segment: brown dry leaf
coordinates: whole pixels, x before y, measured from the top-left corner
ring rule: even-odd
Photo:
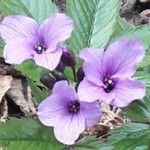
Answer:
[[[3,98],[6,92],[11,88],[12,76],[4,76],[0,75],[0,122],[5,122],[6,117],[7,119],[8,114],[8,110],[7,101],[6,102],[5,98]]]
[[[114,107],[111,108],[111,107],[102,101],[100,103],[101,107],[102,115],[103,113],[101,120],[102,121],[98,124],[110,127],[110,129],[116,128],[120,126],[126,122],[128,121],[126,117],[122,114],[122,110],[120,108]]]
[[[144,3],[145,2],[150,2],[150,0],[139,0],[139,1]]]
[[[2,101],[0,105],[0,122],[5,122],[7,117],[8,117],[8,109],[7,100],[4,98],[2,98]]]
[[[140,14],[141,17],[150,17],[150,9],[145,9],[147,10],[143,10]]]
[[[95,124],[97,125],[94,125],[91,127],[87,129],[83,132],[83,136],[87,136],[88,135],[92,136],[101,137],[107,134],[110,129],[110,127],[108,126],[103,125],[99,124]]]
[[[33,115],[37,112],[36,111],[34,104],[32,100],[31,90],[27,83],[25,82],[27,81],[22,81],[24,80],[14,78],[12,82],[12,85],[10,89],[8,90],[7,95],[12,101],[14,101],[15,104],[20,107],[21,111],[25,114],[23,115]]]
[[[2,68],[1,67],[0,65],[0,75],[6,75],[6,71]]]
[[[7,91],[11,88],[12,76],[4,76],[0,75],[0,104],[1,102],[3,97]]]

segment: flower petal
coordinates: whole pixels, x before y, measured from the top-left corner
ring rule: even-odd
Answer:
[[[65,100],[63,101],[68,100],[77,100],[78,99],[77,96],[75,89],[71,86],[69,86],[67,81],[59,81],[57,82],[56,82],[53,88],[53,89],[52,93],[55,94],[59,95]]]
[[[17,15],[15,16],[11,16],[5,17],[3,21],[2,22],[1,24],[0,22],[0,34],[3,39],[7,42],[9,40],[13,40],[15,38],[25,38],[36,37],[36,36],[38,29],[38,23],[37,25],[36,21],[31,18],[25,16]]]
[[[104,55],[103,60],[103,66],[105,70],[105,74],[110,74],[115,76],[113,77],[124,77],[122,76],[130,77],[134,74],[136,70],[136,66],[143,58],[145,53],[144,51],[144,47],[142,42],[138,39],[121,39],[111,44],[107,49]]]
[[[32,41],[29,41],[29,39],[14,39],[11,41],[7,42],[7,43],[4,48],[3,56],[4,56],[6,62],[12,64],[20,64],[24,61],[28,59],[32,59],[32,56],[34,52],[33,53],[32,46]]]
[[[61,97],[60,97],[56,95],[52,95],[46,98],[46,99],[42,101],[38,107],[38,111],[37,114],[39,119],[43,124],[47,126],[52,126],[56,124],[54,123],[58,120],[57,119],[59,120],[62,116],[63,115],[67,115],[65,114],[66,112],[65,107],[66,105],[64,101],[62,101]]]
[[[134,100],[138,99],[142,99],[145,96],[146,92],[145,86],[139,81],[132,79],[127,79],[125,80],[120,80],[117,85],[115,89],[115,98],[113,102],[112,101],[112,105],[114,105],[120,107],[124,107],[128,105],[128,104]]]
[[[102,73],[103,75],[101,60],[102,62],[103,51],[98,49],[92,48],[85,48],[87,49],[83,49],[80,53],[80,58],[84,59],[84,63],[83,68],[85,75],[90,81],[100,85],[102,85],[103,76]]]
[[[101,98],[101,87],[98,86],[90,82],[89,82],[85,77],[83,81],[81,81],[81,83],[79,85],[78,90],[78,94],[79,98],[81,101],[92,102],[97,100]]]
[[[114,93],[113,91],[109,93],[106,93],[103,88],[103,87],[97,85],[92,83],[93,82],[88,81],[85,77],[83,81],[81,81],[80,85],[79,83],[78,91],[78,95],[80,100],[82,101],[89,102],[93,102],[97,100],[102,100],[106,102],[108,104],[110,104],[114,97]]]
[[[80,55],[80,58],[84,59],[85,62],[89,62],[93,64],[95,64],[95,62],[96,62],[101,65],[102,58],[103,54],[103,49],[91,48],[84,48],[86,49],[82,49],[82,52],[81,50],[79,57]],[[98,65],[97,67],[99,68]]]
[[[92,126],[97,123],[98,123],[98,120],[99,122],[101,117],[102,113],[101,115],[99,104],[97,100],[96,102],[91,103],[81,102],[81,111],[83,112],[86,122],[86,126],[88,127]]]
[[[65,40],[71,36],[71,33],[73,29],[73,20],[69,17],[64,14],[59,13],[57,14],[56,15],[49,18],[42,23],[39,29],[39,35],[43,36],[45,39],[46,45],[48,45],[48,50],[52,52],[53,50],[54,52],[56,48],[58,43]]]
[[[75,140],[77,140],[79,136],[85,129],[85,121],[84,117],[82,113],[78,113],[78,114],[65,116],[61,118],[60,119],[54,127],[54,133],[57,139],[61,142],[67,145],[71,145],[74,144]]]
[[[34,59],[37,65],[44,67],[50,70],[51,71],[53,71],[58,65],[62,55],[62,50],[60,49],[54,52],[45,53],[41,54],[36,54],[34,55]]]

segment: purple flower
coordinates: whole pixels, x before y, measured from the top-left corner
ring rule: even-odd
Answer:
[[[74,88],[68,85],[67,81],[58,81],[54,86],[52,93],[52,95],[47,98],[39,105],[37,114],[41,122],[45,125],[54,127],[54,133],[57,139],[61,142],[68,145],[72,145],[79,136],[85,129],[85,128],[93,125],[99,121],[101,116],[99,105],[97,101],[92,103],[80,102],[80,101],[76,92]]]
[[[129,103],[136,99],[140,99],[144,97],[145,93],[146,92],[145,87],[141,82],[134,79],[133,76],[136,70],[136,66],[143,58],[145,53],[144,52],[144,47],[141,41],[137,39],[122,39],[120,40],[115,42],[110,45],[105,51],[92,48],[88,48],[81,51],[80,56],[85,61],[84,64],[84,70],[85,76],[84,80],[80,83],[78,90],[79,98],[83,101],[92,102],[95,100],[102,100],[109,104],[121,107],[127,106]]]
[[[58,47],[59,43],[69,38],[73,29],[73,23],[72,19],[68,17],[64,14],[59,13],[47,19],[39,26],[36,21],[31,18],[23,16],[18,15],[16,16],[9,16],[5,18],[4,19],[0,25],[0,35],[4,40],[6,44],[4,48],[4,54],[3,54],[6,62],[12,64],[19,64],[28,59],[33,59],[36,63],[37,65],[42,66],[52,71],[56,68],[60,60],[62,53],[63,49]]]

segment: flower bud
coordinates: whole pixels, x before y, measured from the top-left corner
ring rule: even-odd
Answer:
[[[56,69],[54,69],[60,72],[64,72],[65,66],[62,61],[60,61]]]
[[[58,81],[63,80],[67,80],[66,75],[65,77],[64,73],[57,71],[53,71],[52,74],[54,76],[57,82]]]
[[[84,72],[82,67],[78,69],[77,74],[77,82],[75,88],[77,90],[80,83],[83,79],[85,76]]]
[[[45,85],[48,89],[52,90],[53,87],[56,81],[56,80],[53,76],[49,75],[44,75],[40,80],[43,85]]]
[[[73,53],[74,52],[69,51],[71,50],[67,50],[63,52],[62,57],[61,59],[65,66],[69,66],[73,68],[74,68],[74,67],[76,64],[75,57]]]
[[[84,72],[82,67],[78,69],[77,74],[77,81],[80,82],[82,81],[85,76]]]

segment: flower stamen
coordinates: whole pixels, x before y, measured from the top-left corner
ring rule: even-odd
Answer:
[[[109,77],[106,77],[103,82],[105,86],[104,88],[105,92],[109,93],[114,89],[115,85],[115,83],[113,79]]]
[[[77,100],[75,101],[69,102],[68,105],[68,109],[70,113],[78,113],[80,109],[80,104]]]
[[[45,50],[46,51],[47,48],[46,48],[45,44],[41,43],[37,43],[35,46],[35,50],[38,54],[42,54]]]

